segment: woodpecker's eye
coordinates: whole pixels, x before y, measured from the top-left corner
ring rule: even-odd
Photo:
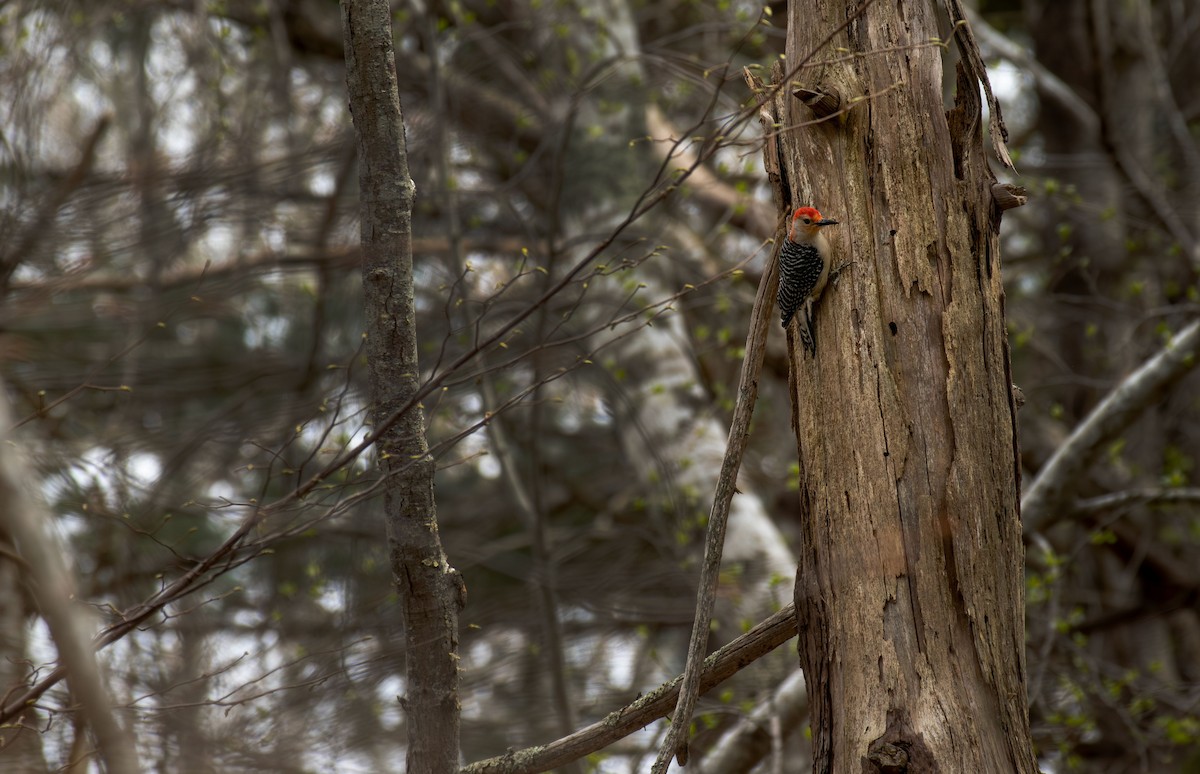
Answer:
[[[810,218],[805,217],[802,221],[806,224],[811,224],[811,222],[812,222]]]

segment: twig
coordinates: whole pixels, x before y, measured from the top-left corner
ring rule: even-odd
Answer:
[[[1075,501],[1071,507],[1076,513],[1094,513],[1136,504],[1167,503],[1200,503],[1200,487],[1181,487],[1179,488],[1153,488],[1121,491]]]

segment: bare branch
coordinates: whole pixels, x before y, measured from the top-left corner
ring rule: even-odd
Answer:
[[[1170,343],[1131,374],[1119,385],[1083,420],[1066,441],[1062,443],[1040,471],[1022,498],[1021,507],[1025,536],[1045,529],[1072,513],[1063,501],[1071,494],[1071,487],[1080,477],[1102,446],[1131,424],[1151,403],[1159,393],[1191,370],[1196,364],[1196,351],[1200,344],[1200,320],[1196,320],[1176,335]]]
[[[1136,504],[1184,503],[1200,503],[1200,488],[1192,487],[1182,487],[1180,488],[1155,488],[1121,491],[1077,501],[1071,506],[1076,513],[1093,513],[1121,508]]]

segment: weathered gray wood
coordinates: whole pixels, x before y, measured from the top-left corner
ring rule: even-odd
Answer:
[[[1019,467],[999,260],[998,213],[984,149],[976,53],[960,64],[953,107],[944,109],[939,25],[934,1],[873,4],[780,89],[771,106],[778,124],[779,194],[787,207],[811,205],[843,224],[828,230],[839,262],[853,262],[826,292],[816,314],[817,358],[804,358],[798,341],[789,340],[803,520],[795,597],[800,635],[800,661],[808,679],[816,772],[896,770],[900,756],[909,771],[1036,772],[1028,725],[1024,663],[1023,554],[1018,506]],[[842,0],[791,4],[786,62],[797,63],[859,4]],[[797,88],[841,95],[841,111],[822,122],[792,92]],[[971,48],[973,40],[959,28],[959,43]],[[1003,137],[994,138],[1002,160]]]

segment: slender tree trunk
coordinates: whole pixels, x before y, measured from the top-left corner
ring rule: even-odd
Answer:
[[[10,553],[28,579],[28,587],[54,642],[61,666],[65,668],[71,695],[72,712],[78,712],[76,730],[90,729],[103,770],[112,774],[135,774],[141,770],[135,738],[117,719],[103,674],[97,661],[86,609],[77,603],[76,590],[61,547],[52,536],[50,514],[41,501],[29,493],[27,483],[30,479],[19,453],[21,446],[13,431],[5,384],[0,381],[0,533],[11,539]]]
[[[997,235],[999,220],[982,140],[979,62],[959,68],[955,105],[944,110],[937,10],[933,1],[871,3],[791,78],[770,106],[782,129],[768,149],[781,163],[779,196],[785,206],[813,205],[842,224],[829,230],[837,263],[853,262],[827,290],[816,314],[817,358],[805,356],[793,324],[788,331],[794,427],[799,449],[802,526],[795,597],[800,635],[799,652],[811,695],[815,771],[1035,772],[1025,691],[1022,560],[1015,412],[1011,394]],[[848,0],[790,4],[786,68],[795,67],[860,6]],[[815,113],[791,93],[796,85],[837,93],[845,113],[814,125]]]
[[[27,637],[27,594],[22,583],[22,567],[17,557],[14,543],[5,531],[0,530],[0,640],[0,690],[6,697],[18,695],[30,684],[30,661]],[[41,711],[32,703],[22,712],[19,721],[6,723],[0,726],[0,769],[25,772],[44,772],[49,771],[42,750],[42,739],[38,731],[44,722]]]
[[[458,644],[458,614],[465,600],[465,586],[444,555],[437,529],[433,485],[435,464],[428,452],[420,406],[395,417],[396,412],[415,394],[419,385],[416,339],[411,241],[411,215],[414,187],[408,171],[405,140],[395,70],[390,11],[387,0],[342,0],[349,99],[359,143],[363,287],[367,322],[367,347],[378,459],[387,481],[384,502],[391,565],[401,599],[405,620],[407,680],[405,705],[408,730],[407,772],[419,774],[457,771],[459,754]]]

